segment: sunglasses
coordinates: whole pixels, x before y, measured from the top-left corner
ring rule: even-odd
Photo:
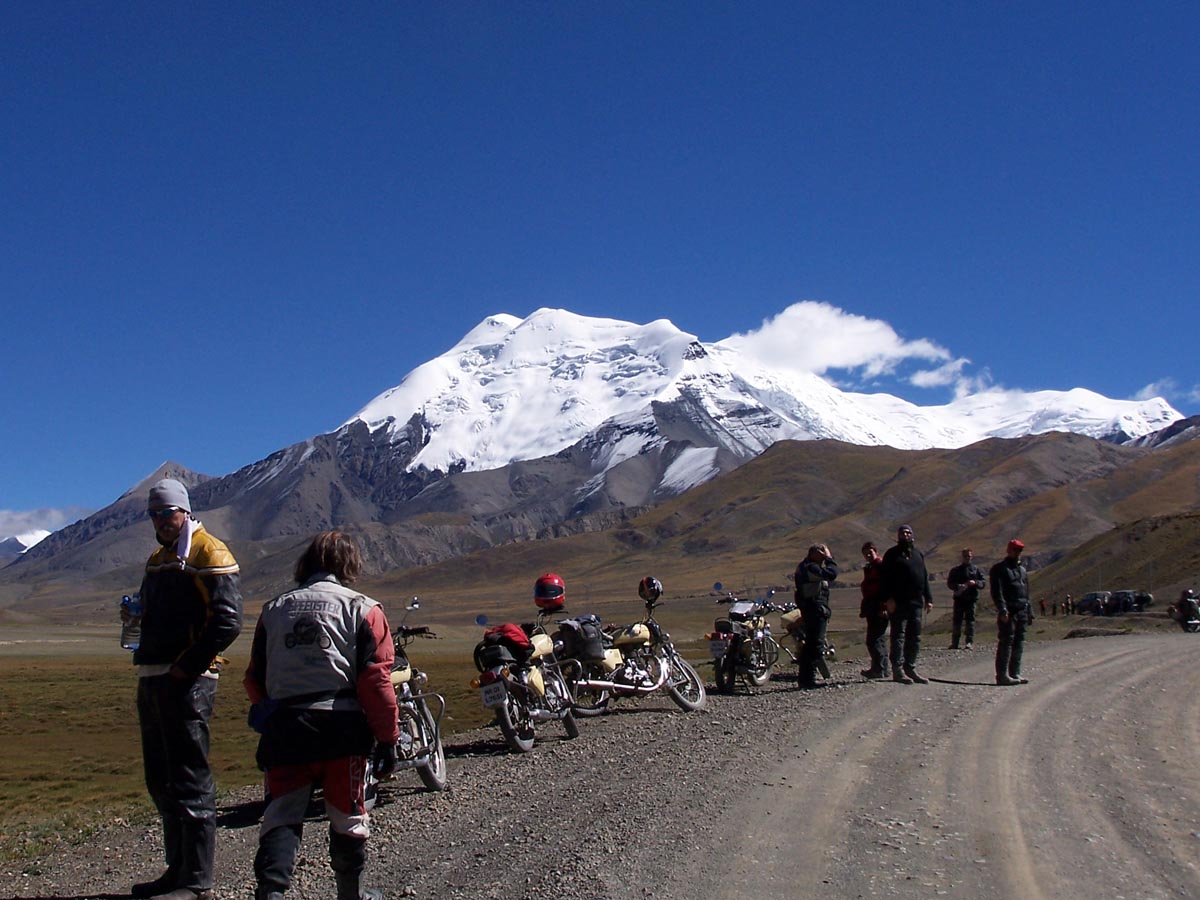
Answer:
[[[148,510],[149,517],[153,519],[165,519],[174,516],[176,513],[184,511],[179,507],[175,506],[171,506],[160,509]]]

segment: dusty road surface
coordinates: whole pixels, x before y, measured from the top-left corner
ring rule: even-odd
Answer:
[[[425,794],[412,773],[387,784],[373,820],[369,880],[391,898],[687,898],[796,897],[1143,898],[1200,897],[1200,787],[1193,759],[1200,737],[1196,666],[1200,637],[1181,634],[1072,639],[1030,645],[1024,670],[1031,685],[996,688],[989,645],[968,652],[926,651],[922,668],[935,682],[925,686],[862,682],[857,659],[834,664],[835,687],[800,693],[790,671],[752,694],[711,698],[705,712],[678,712],[667,698],[617,703],[610,715],[581,723],[581,737],[567,742],[559,726],[546,725],[532,754],[510,755],[493,729],[448,738],[451,790]],[[158,874],[160,847],[153,825],[110,823],[85,846],[49,859],[3,865],[0,897],[122,897],[132,880]],[[250,898],[258,805],[248,790],[224,799],[219,839],[218,896]],[[316,815],[308,827],[292,897],[331,898],[333,884],[325,860],[326,826]]]

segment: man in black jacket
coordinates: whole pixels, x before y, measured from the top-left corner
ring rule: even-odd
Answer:
[[[1008,543],[1006,557],[991,567],[989,574],[991,595],[997,609],[998,623],[998,640],[995,664],[997,685],[1007,686],[1028,683],[1028,679],[1021,676],[1021,666],[1026,628],[1034,619],[1029,596],[1027,571],[1019,558],[1025,546],[1020,540],[1014,539]]]
[[[863,579],[860,585],[861,597],[859,617],[866,620],[865,644],[871,661],[868,669],[861,671],[862,676],[870,680],[886,678],[888,674],[888,654],[887,643],[888,615],[884,605],[882,574],[882,558],[873,542],[867,541],[861,548],[864,559]]]
[[[912,527],[903,524],[897,531],[897,544],[885,553],[883,559],[883,591],[891,624],[891,638],[890,651],[893,681],[905,684],[928,684],[928,679],[919,674],[915,668],[919,652],[924,613],[932,608],[932,597],[924,556],[916,547]]]
[[[986,585],[986,578],[982,570],[973,564],[973,554],[971,548],[964,548],[961,555],[962,562],[950,570],[947,580],[947,587],[951,590],[953,597],[953,616],[951,649],[958,650],[965,626],[965,645],[968,650],[973,649],[973,643],[977,601],[981,590]]]
[[[817,544],[810,547],[807,555],[799,564],[795,573],[795,598],[801,611],[804,630],[804,646],[799,665],[799,688],[817,688],[816,674],[825,643],[827,625],[831,615],[829,586],[838,576],[838,567],[825,544]]]
[[[215,791],[209,760],[209,725],[217,689],[218,656],[239,634],[243,618],[238,564],[226,546],[191,516],[191,503],[185,486],[172,478],[157,482],[149,491],[148,510],[160,548],[148,559],[140,593],[143,608],[140,643],[133,656],[139,678],[137,701],[147,789],[161,817],[167,870],[154,880],[132,885],[131,896],[158,900],[204,900],[212,894],[216,824]]]

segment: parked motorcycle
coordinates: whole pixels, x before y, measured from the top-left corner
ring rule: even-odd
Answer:
[[[1194,591],[1187,589],[1181,595],[1177,603],[1169,608],[1169,614],[1180,626],[1186,633],[1200,633],[1200,602],[1198,602]]]
[[[595,715],[605,710],[613,697],[644,696],[664,689],[680,709],[691,712],[703,708],[707,697],[703,681],[693,667],[677,651],[669,635],[654,618],[653,611],[662,595],[662,585],[656,578],[644,578],[639,586],[639,594],[645,603],[646,613],[643,619],[629,626],[605,629],[603,653],[589,654],[589,658],[574,658],[565,667],[575,699],[575,710],[582,715]]]
[[[766,685],[779,658],[780,649],[772,634],[766,615],[782,610],[770,600],[775,595],[772,590],[767,597],[751,600],[739,599],[731,593],[715,602],[728,605],[729,609],[726,617],[716,619],[713,631],[707,635],[714,668],[716,688],[723,693],[732,693],[739,678],[754,686]]]
[[[790,602],[777,609],[781,614],[781,624],[789,641],[780,645],[793,664],[799,664],[805,645],[805,636],[802,613],[794,602]],[[823,679],[829,680],[831,675],[827,660],[836,658],[836,647],[827,640],[822,643],[821,651],[817,657],[817,667]]]
[[[537,722],[561,721],[568,738],[574,739],[579,733],[573,712],[573,698],[554,650],[554,641],[545,631],[546,612],[540,610],[535,624],[524,626],[509,622],[488,630],[475,649],[475,664],[481,675],[470,683],[479,690],[484,707],[494,710],[497,723],[510,749],[516,752],[529,752],[535,744]],[[476,619],[478,624],[487,625],[486,615]]]
[[[445,708],[444,696],[426,690],[427,675],[411,664],[406,651],[409,644],[417,638],[434,639],[437,635],[426,626],[409,626],[403,621],[394,628],[393,637],[395,660],[390,677],[391,683],[396,692],[398,704],[399,736],[397,747],[397,769],[415,768],[421,780],[429,791],[440,791],[446,788],[447,772],[445,756],[440,734],[440,724]],[[419,608],[419,601],[415,596],[406,609],[406,613]],[[431,709],[431,703],[437,707],[436,716]]]

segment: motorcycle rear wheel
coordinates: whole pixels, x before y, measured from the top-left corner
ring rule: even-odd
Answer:
[[[693,667],[677,653],[672,653],[668,660],[669,668],[668,675],[670,686],[669,693],[673,701],[684,711],[698,711],[704,707],[707,696],[703,681]]]
[[[724,694],[733,693],[736,680],[736,667],[733,653],[727,653],[715,661],[714,670],[715,685],[718,692]]]
[[[496,709],[498,725],[512,752],[523,753],[532,751],[535,741],[535,733],[533,723],[529,716],[525,703],[510,692],[505,703]]]
[[[429,762],[417,768],[418,775],[428,790],[436,792],[444,790],[447,783],[447,770],[444,749],[433,717],[426,703],[422,700],[416,700],[418,731],[424,744],[429,747]]]

